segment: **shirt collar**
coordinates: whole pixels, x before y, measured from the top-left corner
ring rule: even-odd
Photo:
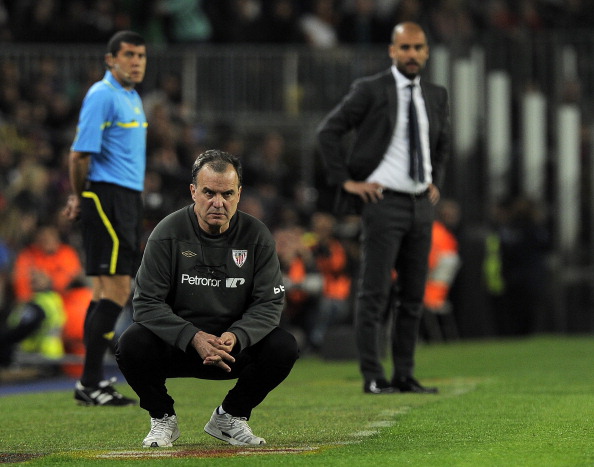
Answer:
[[[110,85],[119,90],[121,90],[126,91],[122,85],[117,81],[111,72],[111,71],[107,70],[104,76],[103,81],[107,82]]]
[[[406,77],[399,71],[395,65],[392,65],[391,68],[392,73],[396,81],[397,88],[402,89],[412,84],[416,86],[420,86],[420,77],[418,74],[412,81]]]

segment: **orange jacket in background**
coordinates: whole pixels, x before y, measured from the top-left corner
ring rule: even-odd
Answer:
[[[329,239],[327,246],[330,252],[329,256],[316,256],[316,261],[319,269],[324,279],[323,293],[325,297],[334,299],[343,300],[349,298],[351,284],[351,280],[346,271],[347,263],[347,256],[344,248],[338,240],[334,239]]]
[[[458,242],[454,235],[439,221],[433,222],[432,237],[432,244],[429,256],[429,271],[424,300],[425,306],[432,309],[439,309],[443,307],[446,301],[449,291],[459,267]]]
[[[54,254],[50,254],[46,253],[36,246],[32,245],[23,249],[17,256],[15,263],[13,274],[13,286],[16,299],[21,302],[26,302],[31,300],[35,291],[32,289],[32,277],[37,272],[41,272],[50,277],[52,281],[52,290],[62,295],[73,280],[83,274],[83,269],[78,254],[74,248],[66,244],[62,244]]]

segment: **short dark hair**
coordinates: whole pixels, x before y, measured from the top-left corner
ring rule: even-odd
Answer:
[[[203,167],[207,165],[216,172],[221,173],[227,169],[228,165],[232,165],[236,172],[238,177],[239,186],[242,186],[242,168],[241,163],[238,157],[224,151],[216,149],[210,149],[198,155],[192,167],[192,183],[196,185],[196,179],[199,172]]]
[[[115,57],[120,50],[122,42],[130,43],[136,46],[145,45],[145,41],[143,37],[139,34],[135,32],[127,30],[116,32],[113,36],[112,36],[107,45],[107,53],[108,53]]]

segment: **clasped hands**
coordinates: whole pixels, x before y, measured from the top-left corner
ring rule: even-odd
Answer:
[[[192,345],[203,360],[203,365],[216,366],[227,372],[231,372],[231,368],[226,362],[234,363],[235,359],[230,353],[234,347],[237,341],[236,334],[229,332],[224,332],[220,337],[202,331],[200,331],[193,336]]]

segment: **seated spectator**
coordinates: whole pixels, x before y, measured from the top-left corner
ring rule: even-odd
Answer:
[[[458,337],[457,327],[455,323],[455,318],[452,312],[452,306],[448,298],[451,287],[457,275],[461,263],[458,248],[458,241],[454,233],[460,218],[460,209],[458,204],[452,200],[442,199],[436,208],[436,218],[433,224],[432,235],[432,243],[429,258],[429,269],[424,299],[425,312],[421,326],[421,335],[427,340],[450,340]]]
[[[293,333],[297,339],[302,349],[309,346],[308,337],[311,331],[313,319],[317,314],[318,303],[323,289],[323,282],[313,255],[305,241],[303,228],[296,226],[276,229],[274,233],[277,251],[281,265],[285,290],[285,306],[280,324]]]
[[[87,304],[76,310],[66,309],[65,303],[78,303],[67,295],[74,289],[85,287],[81,280],[84,275],[80,259],[76,250],[70,246],[61,242],[57,227],[49,224],[38,227],[33,242],[18,253],[15,260],[12,281],[15,303],[6,324],[0,331],[0,366],[10,366],[18,343],[23,351],[37,353],[48,359],[61,359],[65,352],[62,334],[69,313],[75,315],[84,315]],[[79,334],[82,340],[82,328]]]
[[[454,231],[459,222],[460,210],[456,202],[449,200],[441,200],[436,209],[436,218],[433,224],[431,249],[429,256],[429,271],[424,300],[425,307],[430,310],[435,311],[443,308],[446,304],[449,291],[460,265],[460,258],[458,252],[458,242],[455,236]]]
[[[351,280],[347,253],[343,245],[335,236],[336,219],[330,214],[318,212],[312,216],[311,225],[311,231],[307,237],[308,243],[312,243],[310,247],[323,280],[323,290],[311,328],[309,340],[314,350],[321,350],[328,329],[333,325],[345,323],[350,315],[350,302]]]

